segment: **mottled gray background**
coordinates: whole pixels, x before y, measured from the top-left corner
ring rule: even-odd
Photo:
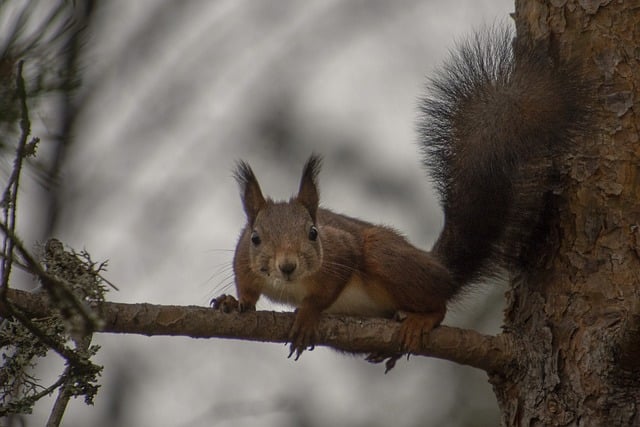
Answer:
[[[402,1],[251,0],[200,1],[114,0],[100,3],[92,18],[88,41],[82,51],[83,78],[81,111],[72,128],[74,141],[68,152],[60,185],[62,201],[54,235],[77,249],[86,248],[96,260],[109,259],[108,279],[121,289],[108,295],[112,301],[207,305],[212,296],[233,290],[230,263],[236,238],[244,219],[231,171],[235,160],[243,158],[252,164],[266,194],[283,199],[295,191],[303,162],[313,150],[324,155],[325,165],[320,178],[322,205],[368,220],[393,225],[421,247],[429,248],[441,228],[441,212],[419,160],[415,132],[417,103],[427,75],[443,60],[456,41],[483,24],[506,20],[513,6],[510,0]],[[466,426],[497,425],[498,415],[495,399],[483,372],[426,357],[400,361],[391,374],[358,358],[319,348],[294,362],[283,345],[228,341],[98,334],[94,341],[103,346],[97,361],[104,364],[103,385],[93,408],[73,400],[65,416],[64,426]],[[503,287],[498,284],[479,289],[455,306],[444,323],[472,327],[488,334],[499,331]],[[28,176],[24,184],[20,232],[30,244],[44,237],[39,203],[44,192]],[[44,137],[40,155],[47,156],[48,121],[56,120],[55,107],[37,115],[34,133]],[[51,405],[52,399],[27,418],[29,425],[42,425]],[[37,372],[45,379],[60,371],[53,357],[50,366]],[[261,300],[258,308],[272,310],[273,306]]]

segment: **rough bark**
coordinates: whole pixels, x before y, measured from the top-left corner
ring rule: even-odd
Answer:
[[[294,317],[293,313],[263,311],[240,313],[236,312],[226,313],[206,307],[159,305],[145,303],[133,304],[103,302],[90,307],[98,313],[105,323],[100,332],[154,335],[187,336],[194,338],[230,338],[254,341],[287,343]],[[442,326],[426,336],[423,348],[417,355],[441,358],[485,370],[497,370],[512,363],[513,350],[508,335],[486,336],[474,331]],[[338,316],[325,316],[320,320],[318,344],[353,353],[368,353],[391,354],[396,352],[394,336],[398,332],[400,323],[395,321],[377,318],[361,318]],[[8,301],[33,318],[48,316],[52,309],[44,292],[36,294],[10,289],[6,292]],[[0,301],[0,316],[8,316],[6,308]]]
[[[517,0],[515,18],[519,37],[531,37],[548,41],[549,51],[556,55],[581,58],[597,92],[598,100],[592,135],[579,141],[573,156],[568,160],[569,182],[561,197],[560,214],[554,228],[557,232],[555,256],[513,282],[505,315],[505,330],[519,343],[522,353],[517,357],[520,363],[490,376],[502,413],[503,424],[510,426],[571,426],[640,425],[640,306],[638,302],[640,261],[640,235],[638,122],[633,109],[638,106],[640,34],[640,4],[636,1],[615,1]]]

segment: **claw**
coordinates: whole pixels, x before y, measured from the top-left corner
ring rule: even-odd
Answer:
[[[315,343],[317,340],[317,332],[316,328],[319,314],[314,311],[302,310],[296,310],[296,316],[289,335],[290,349],[289,358],[291,358],[295,352],[295,360],[297,361],[305,350],[313,351]]]
[[[424,343],[424,336],[430,332],[434,327],[438,326],[444,317],[445,310],[426,313],[417,313],[401,311],[396,312],[393,319],[402,322],[395,340],[397,344],[398,352],[384,353],[372,353],[367,356],[366,360],[371,363],[380,363],[385,362],[385,374],[395,367],[397,361],[405,354],[409,357],[410,353],[416,353],[422,350]]]
[[[287,358],[291,358],[296,352],[297,349],[295,348],[293,344],[291,344],[289,350],[290,350],[288,355]],[[294,360],[298,360],[300,353],[299,351],[298,351]]]
[[[396,363],[402,356],[403,355],[399,354],[388,358],[388,359],[385,363],[385,372],[383,373],[387,374],[390,370],[394,368]]]
[[[241,305],[239,303],[233,295],[224,294],[210,300],[210,305],[213,309],[220,310],[225,313],[230,313],[230,312],[238,310]]]
[[[370,363],[378,364],[384,362],[385,362],[385,374],[387,374],[390,370],[394,368],[396,363],[403,355],[403,353],[390,354],[376,353],[372,353],[367,356],[365,360]]]
[[[233,295],[224,294],[210,300],[210,305],[213,309],[220,310],[225,313],[230,313],[236,311],[240,312],[253,311],[255,310],[255,304],[253,303],[242,301],[238,301]]]

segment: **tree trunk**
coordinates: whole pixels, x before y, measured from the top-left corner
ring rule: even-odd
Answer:
[[[637,104],[640,75],[638,64],[640,48],[640,6],[637,1],[517,0],[515,17],[518,36],[547,41],[551,53],[563,57],[577,57],[583,60],[598,97],[591,136],[579,141],[568,163],[569,181],[562,194],[557,225],[557,250],[553,259],[515,280],[509,292],[505,317],[505,333],[513,336],[520,355],[518,365],[490,375],[501,409],[503,425],[512,426],[619,426],[640,425],[640,285],[640,212],[638,122],[633,109]]]

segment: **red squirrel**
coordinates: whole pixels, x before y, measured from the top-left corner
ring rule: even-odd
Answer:
[[[274,301],[296,307],[295,321],[290,332],[291,350],[296,356],[316,342],[316,325],[322,313],[336,313],[359,316],[398,316],[402,321],[397,339],[400,351],[410,353],[421,347],[423,334],[438,326],[445,316],[447,304],[473,283],[519,266],[537,242],[544,241],[543,214],[548,214],[548,200],[559,174],[554,161],[568,151],[572,141],[586,125],[588,114],[587,94],[578,67],[549,58],[541,49],[514,39],[511,30],[494,27],[461,44],[428,85],[428,96],[421,101],[420,135],[423,158],[438,191],[445,216],[444,228],[430,252],[417,248],[395,230],[320,208],[317,178],[320,168],[320,156],[311,155],[304,167],[298,193],[288,201],[275,201],[264,197],[250,165],[240,161],[235,172],[247,221],[238,241],[233,264],[238,301],[225,295],[213,301],[214,306],[233,304],[241,311],[253,310],[261,294]]]

